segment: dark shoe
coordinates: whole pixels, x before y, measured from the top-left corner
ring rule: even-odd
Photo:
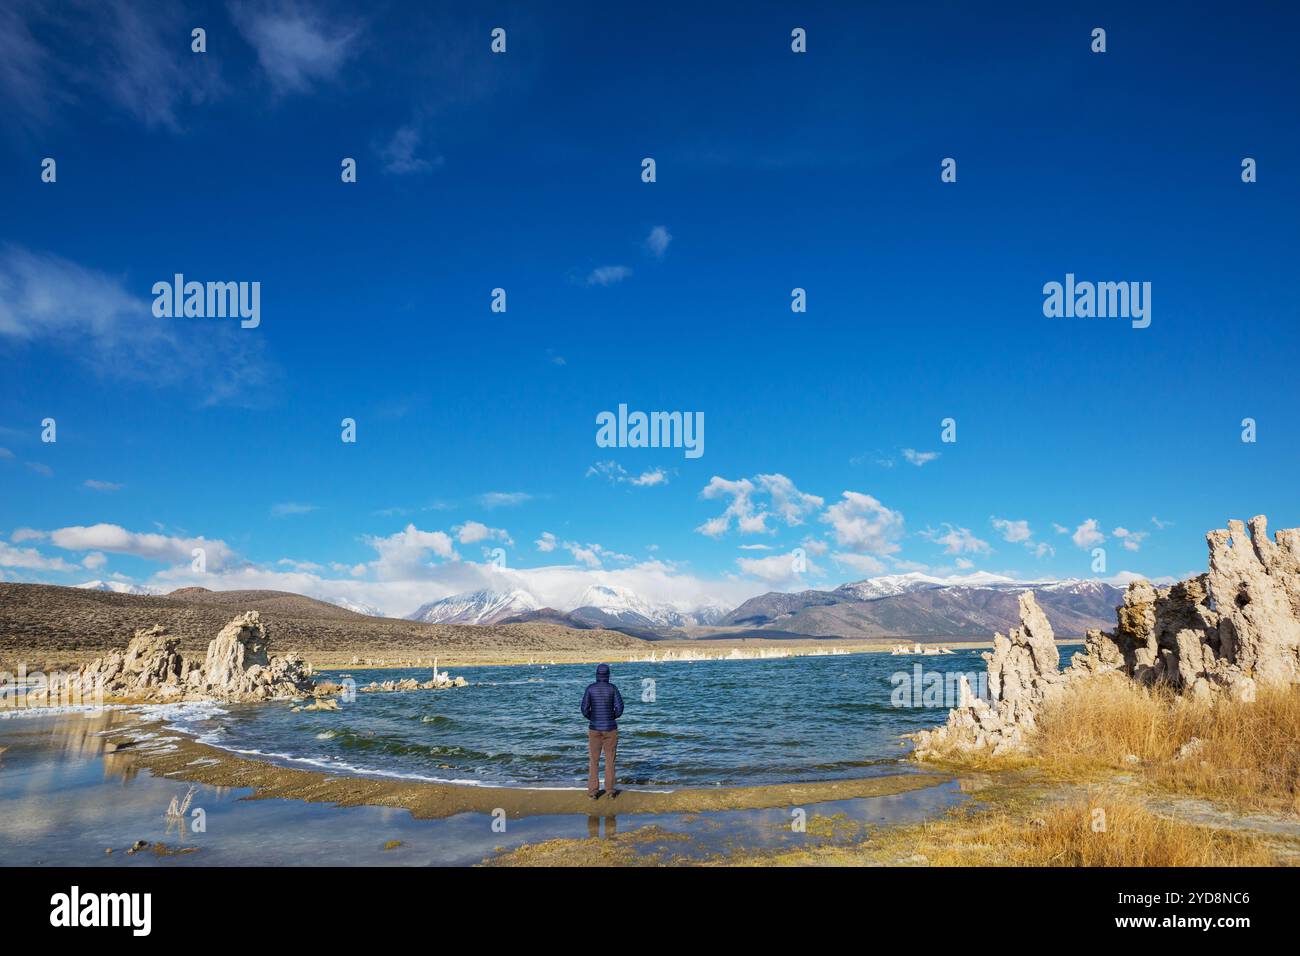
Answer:
[[[611,799],[615,799],[622,793],[621,789],[615,789],[611,791],[610,790],[609,795]]]
[[[587,795],[588,799],[592,800],[596,800],[604,794],[605,790],[598,790],[595,792],[588,792]]]

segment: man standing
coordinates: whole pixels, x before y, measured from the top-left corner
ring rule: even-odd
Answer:
[[[610,682],[610,667],[603,663],[598,665],[596,672],[596,681],[586,687],[581,706],[581,713],[589,722],[589,772],[587,794],[591,800],[598,799],[602,793],[608,792],[612,800],[621,793],[616,787],[616,755],[618,735],[617,719],[623,715],[624,703],[617,686]],[[598,772],[600,755],[603,751],[605,758],[605,790],[598,789]]]

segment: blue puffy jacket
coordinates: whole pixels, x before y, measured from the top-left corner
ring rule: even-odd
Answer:
[[[596,673],[596,681],[587,687],[584,694],[581,707],[581,714],[589,720],[589,730],[610,731],[617,729],[617,718],[622,716],[625,707],[618,687],[609,681],[610,669],[607,664],[599,664]]]

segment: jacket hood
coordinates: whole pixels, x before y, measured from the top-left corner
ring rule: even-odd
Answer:
[[[610,669],[608,665],[602,663],[597,666],[596,671],[596,681],[605,682],[609,681],[610,675]]]

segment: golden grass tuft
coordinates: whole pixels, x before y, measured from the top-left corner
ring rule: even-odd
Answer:
[[[1117,675],[1104,675],[1069,686],[1061,696],[1044,707],[1030,745],[1032,764],[1058,774],[1095,769],[1126,769],[1161,787],[1249,807],[1300,813],[1300,688],[1261,687],[1254,702],[1241,702],[1225,696],[1199,701],[1179,697],[1166,688],[1143,688]]]
[[[1226,831],[1156,815],[1134,799],[1110,795],[1058,804],[1019,805],[1010,810],[969,808],[923,824],[882,828],[865,841],[847,846],[825,845],[775,851],[752,850],[708,860],[706,865],[783,866],[883,866],[1142,867],[1269,866],[1282,862],[1269,845],[1256,835]]]
[[[1122,770],[1149,785],[1231,804],[1239,808],[1276,811],[1300,815],[1300,687],[1261,687],[1254,702],[1242,702],[1224,695],[1201,701],[1182,697],[1165,687],[1144,688],[1115,673],[1075,681],[1042,707],[1025,751],[994,757],[986,752],[947,751],[926,760],[956,770],[1000,771],[1030,769],[1061,779],[1086,779],[1102,771]]]

